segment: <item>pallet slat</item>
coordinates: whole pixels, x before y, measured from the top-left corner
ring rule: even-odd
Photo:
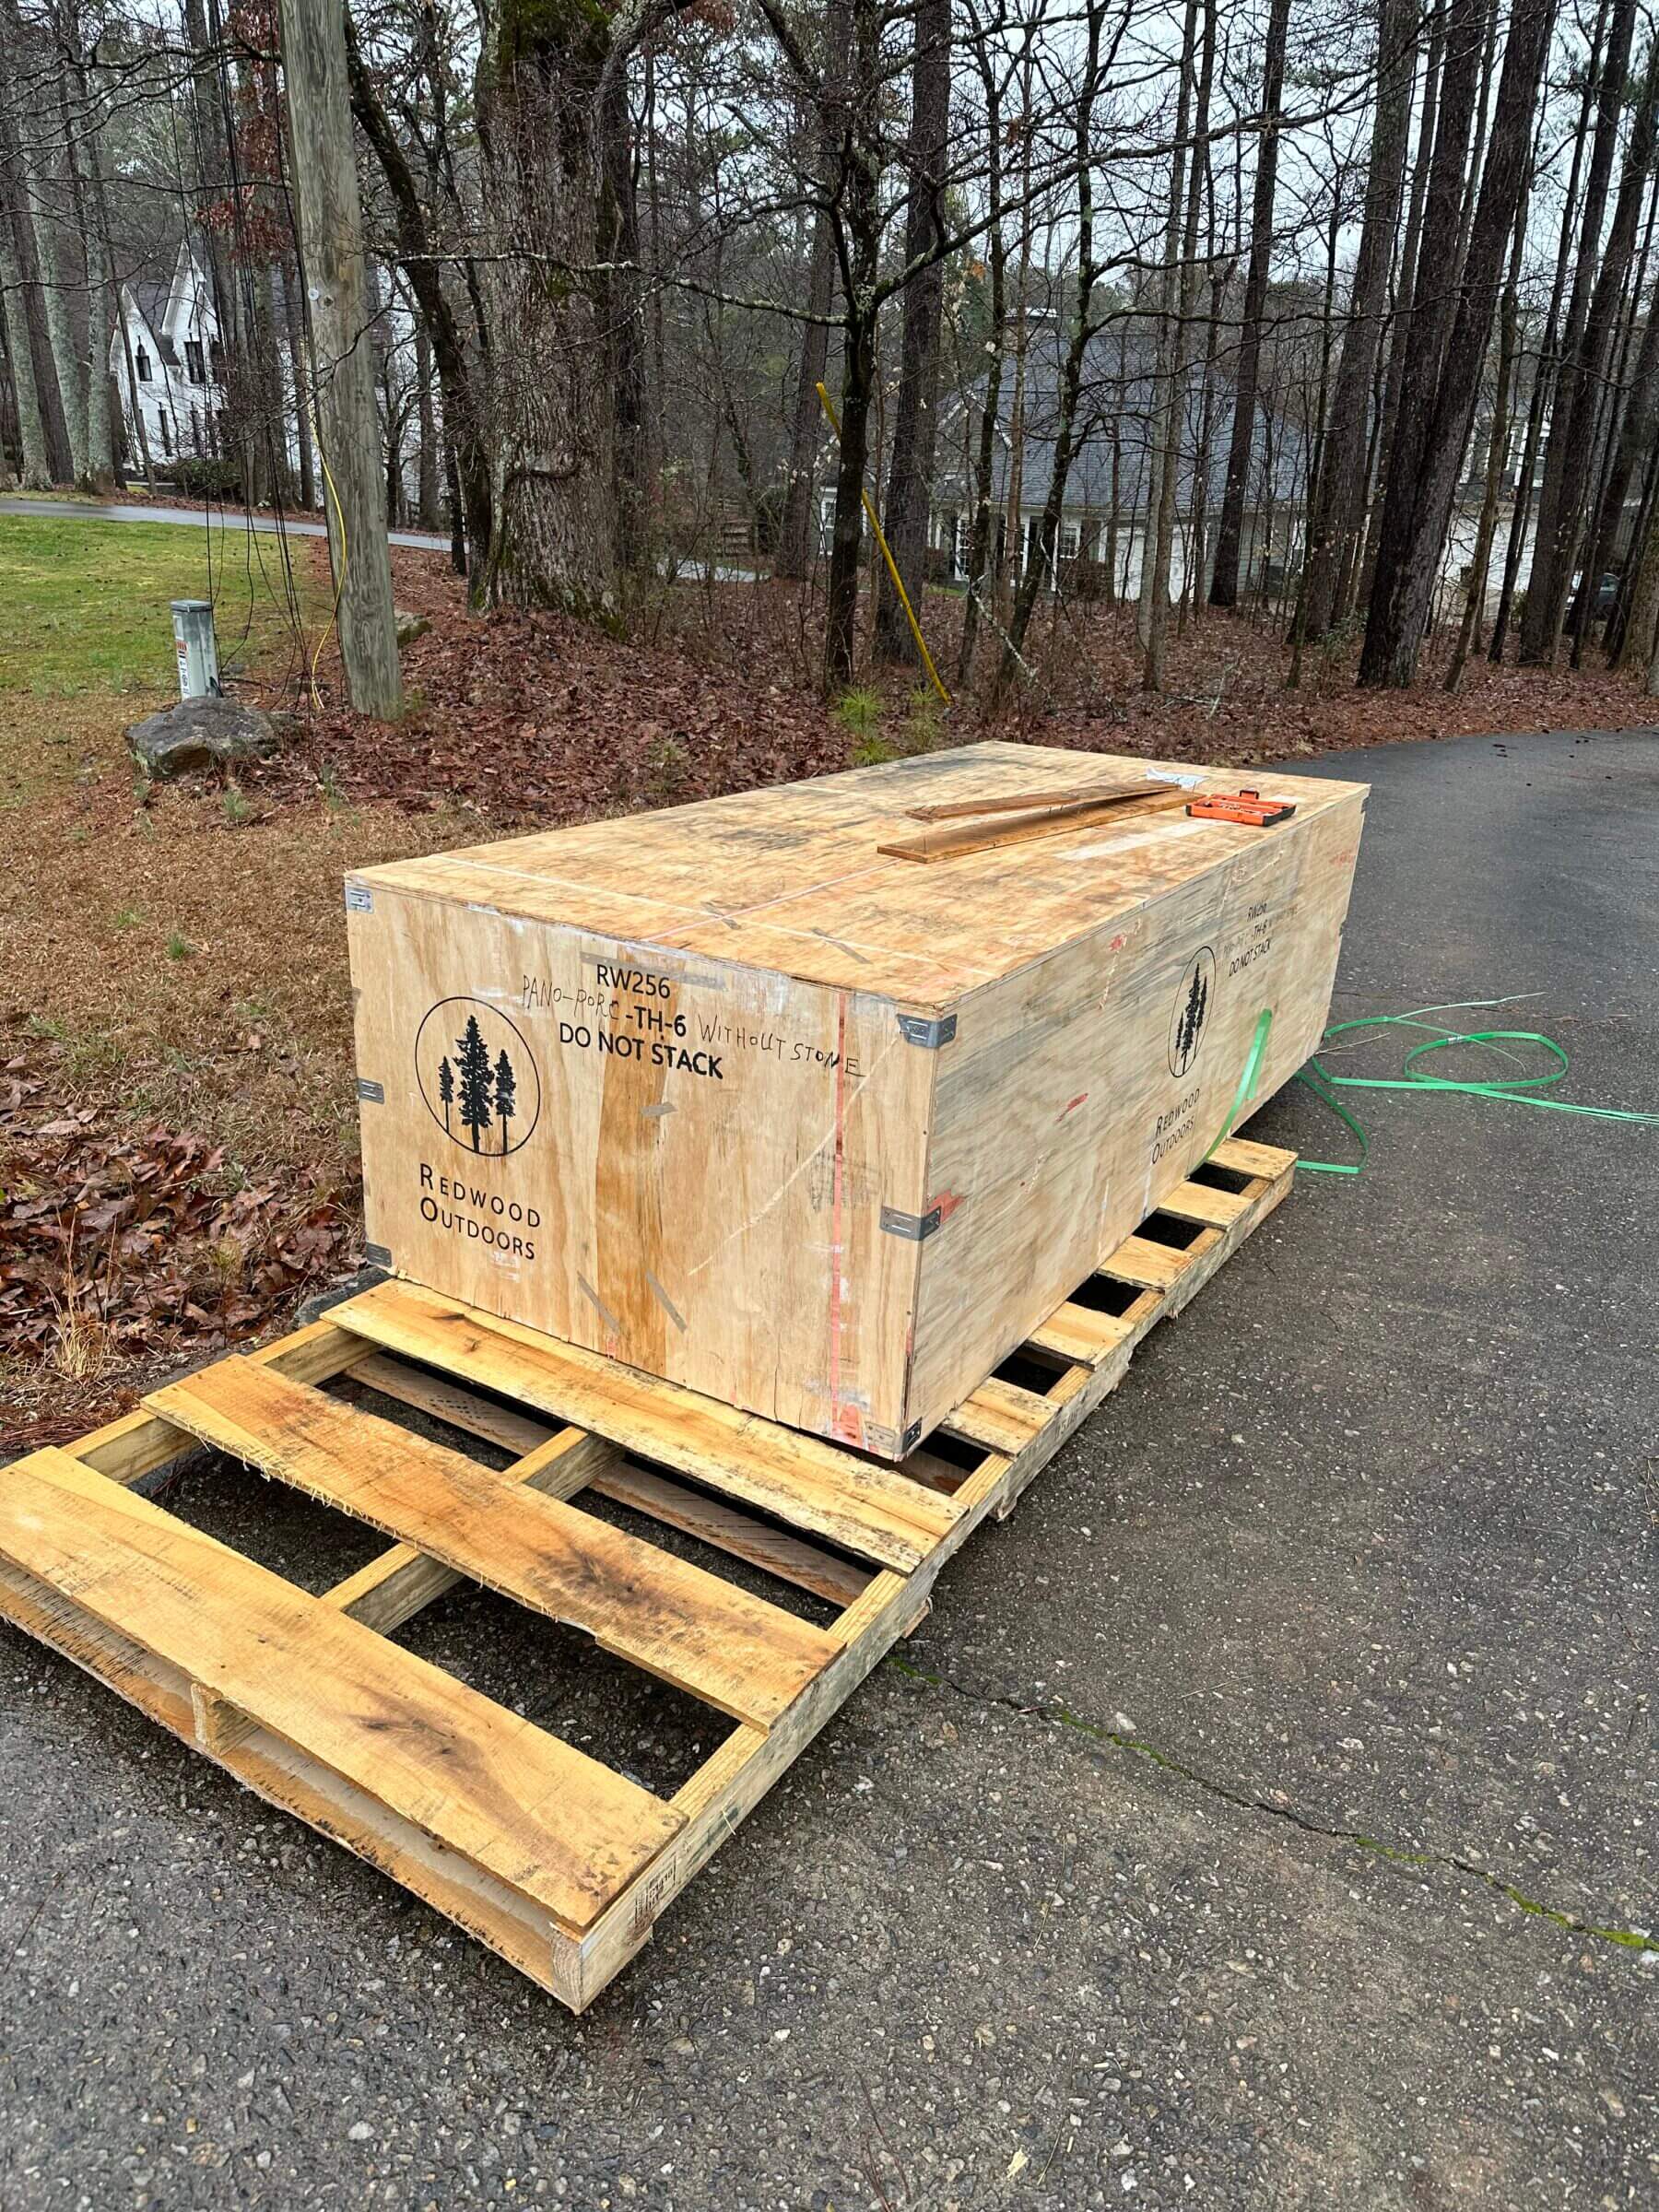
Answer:
[[[953,1503],[893,1472],[795,1431],[780,1429],[679,1387],[401,1281],[382,1284],[336,1311],[340,1325],[397,1354],[476,1382],[608,1439],[640,1456],[716,1488],[878,1564],[910,1572],[955,1522]]]
[[[841,1606],[850,1603],[869,1582],[869,1571],[735,1509],[723,1500],[678,1484],[628,1461],[619,1451],[597,1439],[585,1439],[598,1449],[588,1458],[584,1480],[564,1495],[582,1488],[678,1530],[797,1586]],[[385,1354],[369,1353],[352,1370],[356,1381],[512,1451],[526,1452],[553,1433],[547,1424],[517,1413],[447,1380],[407,1366]],[[523,1480],[520,1464],[505,1471]],[[916,1476],[914,1462],[906,1462],[906,1472]]]
[[[1068,1300],[1026,1343],[1055,1372],[1041,1394],[991,1375],[944,1426],[982,1442],[971,1466],[916,1451],[900,1477],[878,1467],[874,1492],[949,1519],[913,1570],[854,1567],[698,1488],[628,1464],[616,1442],[540,1401],[554,1391],[519,1354],[545,1342],[477,1313],[466,1316],[493,1356],[504,1337],[512,1360],[428,1360],[480,1387],[405,1365],[348,1324],[378,1293],[349,1300],[322,1325],[229,1365],[236,1384],[262,1369],[295,1386],[347,1371],[519,1454],[500,1475],[460,1463],[509,1495],[565,1500],[590,1486],[733,1551],[804,1583],[824,1571],[853,1594],[823,1636],[833,1653],[766,1728],[741,1720],[667,1804],[377,1637],[459,1579],[456,1568],[405,1542],[316,1599],[122,1488],[188,1437],[173,1420],[148,1410],[82,1441],[112,1461],[111,1477],[55,1450],[0,1472],[0,1613],[82,1666],[255,1790],[402,1881],[576,2010],[583,2009],[648,1940],[656,1920],[893,1645],[924,1617],[939,1572],[987,1516],[1001,1516],[1120,1381],[1148,1331],[1181,1310],[1290,1191],[1294,1156],[1235,1139],[1214,1156],[1243,1182],[1238,1194],[1194,1184],[1201,1232],[1182,1253],[1143,1237],[1100,1271],[1133,1282],[1137,1241],[1159,1255],[1164,1285],[1141,1287],[1116,1316]],[[738,1480],[771,1444],[800,1485],[790,1433],[741,1417]],[[302,1390],[328,1411],[337,1454],[360,1444],[366,1412]],[[596,1359],[592,1388],[608,1385],[635,1421],[637,1373]],[[819,1445],[839,1485],[865,1464]],[[441,1449],[387,1423],[402,1453]],[[685,1412],[688,1394],[668,1386],[663,1418]],[[729,1441],[695,1433],[711,1456]],[[236,1448],[258,1461],[244,1423]]]
[[[214,1698],[223,1700],[545,1909],[561,1926],[580,1932],[673,1837],[682,1818],[643,1789],[58,1450],[46,1449],[7,1469],[0,1485],[0,1557],[84,1614],[153,1653]]]
[[[768,1727],[834,1653],[821,1630],[685,1561],[394,1424],[248,1362],[229,1359],[151,1394],[147,1404],[202,1441],[379,1529],[471,1579],[592,1635],[599,1644],[739,1719]]]

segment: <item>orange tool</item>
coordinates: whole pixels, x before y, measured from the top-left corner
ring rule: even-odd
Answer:
[[[1209,794],[1189,802],[1184,809],[1188,816],[1200,818],[1229,821],[1265,829],[1288,818],[1297,811],[1294,803],[1263,798],[1258,791],[1246,787],[1234,794]]]

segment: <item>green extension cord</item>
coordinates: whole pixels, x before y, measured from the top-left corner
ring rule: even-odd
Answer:
[[[1367,1130],[1338,1095],[1343,1090],[1457,1094],[1636,1126],[1659,1127],[1659,1113],[1601,1107],[1540,1095],[1561,1080],[1570,1067],[1569,1055],[1556,1041],[1542,1033],[1502,1030],[1462,1033],[1419,1018],[1455,1008],[1424,1006],[1402,1015],[1380,1015],[1340,1022],[1325,1030],[1323,1045],[1346,1033],[1396,1028],[1424,1031],[1423,1041],[1410,1047],[1396,1077],[1369,1077],[1335,1075],[1312,1055],[1295,1077],[1352,1132],[1360,1151],[1357,1163],[1339,1163],[1299,1158],[1298,1167],[1304,1171],[1355,1177],[1362,1172],[1371,1150]],[[1420,1065],[1429,1055],[1456,1046],[1482,1046],[1521,1065],[1511,1046],[1540,1047],[1555,1063],[1542,1072],[1482,1079],[1448,1077],[1427,1072]],[[1273,1019],[1272,1008],[1262,1009],[1234,1100],[1206,1159],[1223,1142],[1255,1093]]]

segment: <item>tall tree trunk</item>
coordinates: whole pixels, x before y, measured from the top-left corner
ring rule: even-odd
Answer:
[[[1164,516],[1163,477],[1178,401],[1178,263],[1198,9],[1203,0],[1185,0],[1170,186],[1160,263],[1156,280],[1157,324],[1147,438],[1146,511],[1136,609],[1137,636],[1148,663],[1153,651],[1154,605],[1162,569],[1160,540]]]
[[[462,571],[469,577],[472,604],[480,605],[493,529],[493,486],[481,400],[468,359],[460,324],[441,281],[438,260],[431,250],[425,203],[372,78],[363,62],[350,17],[347,16],[348,80],[353,113],[379,163],[392,201],[399,262],[430,337],[439,379],[446,438],[453,453],[456,493],[453,523],[464,535],[468,555]]]
[[[1594,65],[1585,71],[1566,195],[1563,206],[1551,292],[1529,397],[1527,420],[1506,549],[1503,576],[1488,650],[1488,658],[1495,665],[1502,663],[1522,557],[1529,525],[1546,407],[1557,373],[1560,318],[1571,262],[1583,160],[1589,139],[1589,115],[1598,85]],[[1601,0],[1590,49],[1593,62],[1599,53],[1609,0]]]
[[[1355,265],[1350,310],[1314,492],[1298,635],[1308,642],[1324,639],[1334,624],[1343,574],[1356,559],[1363,535],[1370,413],[1387,300],[1388,281],[1400,211],[1409,127],[1417,11],[1415,0],[1381,0],[1378,34],[1379,78],[1360,240]]]
[[[477,88],[483,198],[494,247],[481,283],[489,343],[487,396],[491,531],[488,555],[474,594],[488,602],[543,605],[612,619],[618,608],[620,544],[616,500],[618,396],[606,373],[612,359],[604,321],[605,289],[587,274],[601,261],[603,175],[593,122],[610,37],[609,18],[599,9],[520,6],[519,0],[494,0],[483,25]]]
[[[974,40],[974,56],[986,102],[986,210],[990,220],[987,241],[989,288],[988,364],[974,453],[967,592],[957,667],[957,686],[964,688],[971,678],[983,591],[992,552],[994,473],[1003,373],[1006,312],[1006,248],[1003,224],[1003,194],[1001,83],[982,36]]]
[[[435,532],[439,524],[439,455],[435,417],[431,345],[425,323],[417,307],[413,315],[416,364],[418,449],[418,459],[417,523],[423,531]]]
[[[810,319],[803,326],[792,423],[788,471],[773,563],[775,576],[797,582],[806,580],[813,539],[814,463],[825,428],[818,390],[827,372],[830,315],[833,303],[835,264],[834,233],[826,209],[819,207],[814,216],[808,273],[807,305]]]
[[[1553,397],[1531,570],[1520,626],[1519,658],[1524,665],[1553,661],[1571,568],[1570,542],[1577,535],[1577,489],[1569,485],[1569,452],[1583,441],[1584,378],[1594,375],[1594,341],[1589,328],[1602,245],[1602,226],[1627,92],[1634,18],[1634,0],[1614,0],[1606,50],[1597,86],[1597,117],[1559,375]]]
[[[869,452],[869,417],[875,385],[877,306],[876,288],[880,241],[878,120],[882,20],[877,0],[853,0],[849,65],[843,84],[824,83],[824,99],[839,161],[837,212],[844,306],[840,431],[827,602],[824,671],[825,689],[832,695],[845,688],[853,677],[864,519],[863,501]]]
[[[1421,110],[1415,155],[1409,165],[1410,185],[1404,231],[1392,277],[1392,308],[1380,401],[1371,443],[1371,463],[1368,479],[1372,490],[1363,550],[1347,568],[1338,583],[1335,618],[1344,620],[1366,594],[1378,555],[1387,470],[1411,348],[1412,320],[1426,204],[1436,135],[1445,53],[1446,0],[1433,0],[1429,14],[1422,85]]]
[[[1531,124],[1553,27],[1554,6],[1539,0],[1516,13],[1505,53],[1481,190],[1472,225],[1461,287],[1434,389],[1422,394],[1426,417],[1415,477],[1396,482],[1391,470],[1388,499],[1405,511],[1385,514],[1382,553],[1370,608],[1359,681],[1368,686],[1409,684],[1414,676],[1487,349],[1505,253],[1517,214],[1529,151]]]
[[[1211,606],[1230,609],[1237,602],[1243,520],[1253,449],[1264,319],[1270,272],[1289,0],[1271,0],[1266,32],[1261,98],[1262,121],[1253,195],[1251,239],[1234,390],[1232,428],[1209,596]]]
[[[1053,568],[1054,549],[1076,441],[1077,417],[1086,353],[1097,328],[1093,295],[1099,272],[1094,257],[1093,116],[1101,74],[1100,38],[1106,0],[1087,0],[1086,45],[1075,121],[1075,168],[1077,194],[1077,269],[1073,324],[1061,375],[1052,468],[1040,524],[1035,557],[1025,561],[998,669],[997,689],[1003,693],[1015,678],[1038,594]]]
[[[1500,345],[1482,500],[1471,559],[1465,603],[1456,641],[1443,684],[1447,692],[1455,692],[1471,650],[1477,650],[1500,498],[1509,443],[1511,390],[1518,346],[1520,276],[1524,249],[1530,176],[1523,190],[1512,239],[1510,265],[1500,312]]]
[[[816,534],[813,527],[815,463],[826,428],[817,388],[827,375],[830,312],[833,305],[836,270],[836,239],[830,204],[834,193],[841,151],[831,141],[832,119],[837,111],[833,88],[845,78],[851,20],[849,0],[831,0],[825,16],[823,93],[812,127],[818,172],[815,180],[818,201],[814,212],[808,268],[807,306],[810,318],[803,326],[792,422],[788,471],[774,559],[776,576],[799,582],[807,575]]]
[[[931,254],[927,265],[911,277],[904,290],[900,373],[890,447],[885,527],[895,565],[918,618],[924,599],[935,445],[944,265],[937,250],[945,235],[944,194],[947,163],[951,52],[951,0],[918,0],[915,16],[905,247],[907,268]],[[920,657],[902,606],[884,566],[878,572],[875,642],[877,658],[900,665],[919,665]]]
[[[88,350],[87,403],[88,474],[90,484],[101,493],[112,488],[114,480],[114,428],[109,360],[113,318],[119,304],[113,300],[112,267],[101,153],[101,99],[87,64],[76,7],[68,0],[65,10],[66,30],[73,36],[74,76],[79,99],[87,189],[81,197],[86,237]]]
[[[18,429],[21,488],[28,490],[46,489],[52,481],[29,333],[24,286],[11,223],[4,207],[0,207],[0,325],[4,331],[6,360]]]
[[[1545,542],[1542,521],[1522,629],[1523,659],[1532,641],[1541,660],[1553,661],[1575,567],[1581,551],[1586,495],[1594,480],[1592,461],[1622,298],[1630,269],[1659,128],[1659,53],[1652,53],[1641,86],[1613,219],[1601,256],[1571,374],[1559,392],[1557,421],[1563,400],[1571,402],[1560,444],[1559,477],[1551,534]],[[1550,451],[1558,449],[1557,422],[1551,423]]]
[[[1643,403],[1639,377],[1646,343],[1632,364],[1636,323],[1641,319],[1659,202],[1659,185],[1649,184],[1640,252],[1620,303],[1611,363],[1601,394],[1596,434],[1597,459],[1584,512],[1588,522],[1582,567],[1567,609],[1568,627],[1572,638],[1571,666],[1580,668],[1591,625],[1597,619],[1595,604],[1606,562],[1611,559],[1636,459],[1634,451],[1626,458],[1626,441]],[[1617,590],[1605,635],[1610,639],[1618,622],[1623,587]]]
[[[290,250],[281,268],[285,333],[292,382],[299,469],[299,501],[305,510],[313,509],[317,503],[316,472],[311,415],[304,382],[304,336],[298,253]]]
[[[1176,521],[1180,453],[1184,424],[1191,325],[1198,279],[1196,254],[1201,209],[1202,144],[1207,130],[1216,43],[1217,10],[1215,0],[1194,0],[1201,12],[1202,36],[1195,90],[1192,84],[1192,47],[1187,43],[1178,121],[1176,163],[1171,187],[1177,203],[1182,196],[1181,159],[1186,150],[1186,207],[1181,236],[1181,266],[1174,291],[1175,321],[1171,355],[1171,384],[1160,465],[1151,596],[1147,604],[1143,688],[1150,694],[1162,691],[1170,598],[1170,583]],[[1184,148],[1190,116],[1191,149]]]

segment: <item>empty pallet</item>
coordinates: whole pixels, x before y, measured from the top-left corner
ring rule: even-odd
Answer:
[[[0,1613],[94,1675],[265,1797],[357,1852],[475,1935],[575,2010],[585,2006],[648,1938],[655,1920],[886,1653],[920,1621],[939,1570],[986,1515],[1006,1512],[1025,1486],[1120,1379],[1147,1332],[1183,1304],[1290,1189],[1292,1154],[1232,1139],[1028,1338],[1009,1376],[991,1375],[946,1418],[929,1449],[893,1467],[399,1280],[359,1293],[264,1352],[228,1359],[152,1393],[141,1410],[65,1448],[40,1451],[0,1472]],[[391,1641],[391,1633],[456,1584],[473,1584],[582,1632],[609,1653],[723,1716],[724,1739],[678,1791],[664,1796]],[[137,1487],[194,1444],[203,1444],[384,1535],[388,1548],[320,1594],[310,1592],[169,1512]],[[500,1469],[327,1390],[342,1377],[513,1456]],[[760,1571],[739,1583],[586,1511],[586,1493]],[[820,1626],[782,1602],[793,1588],[836,1608]]]

